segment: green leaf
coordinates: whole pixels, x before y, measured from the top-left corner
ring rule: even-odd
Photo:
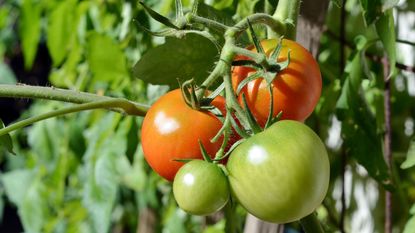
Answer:
[[[68,52],[69,47],[71,39],[77,34],[74,26],[74,22],[76,14],[73,13],[76,7],[76,2],[73,0],[66,0],[59,3],[56,7],[50,14],[48,18],[47,37],[47,45],[53,61],[53,65],[57,66],[62,63]]]
[[[375,24],[377,32],[378,35],[385,49],[387,55],[389,59],[390,73],[386,75],[389,77],[396,73],[396,39],[395,32],[394,19],[392,9],[386,11]]]
[[[13,72],[8,65],[2,62],[0,62],[0,84],[16,84],[16,78]]]
[[[362,68],[360,51],[352,54],[346,68],[346,79],[343,85],[341,94],[336,105],[336,110],[337,116],[342,122],[342,135],[348,153],[356,159],[358,163],[365,167],[369,174],[379,182],[389,189],[391,188],[389,183],[390,179],[387,166],[383,156],[382,141],[377,129],[376,120],[372,112],[371,112],[361,91],[361,85],[363,73]]]
[[[166,43],[150,50],[138,61],[134,67],[134,76],[148,83],[163,85],[168,85],[173,88],[178,87],[177,79],[186,80],[193,78],[199,84],[208,76],[208,72],[213,66],[218,54],[218,52],[214,44],[204,37],[194,34],[187,34],[183,39],[171,38],[166,39]]]
[[[83,202],[88,210],[91,220],[96,232],[108,232],[111,222],[111,215],[113,207],[115,203],[118,186],[118,181],[119,175],[116,168],[119,163],[119,157],[125,156],[127,146],[126,137],[129,129],[127,121],[120,124],[121,116],[118,114],[108,113],[99,121],[94,123],[93,128],[86,132],[86,136],[89,140],[88,147],[84,157],[87,168],[87,175],[88,179],[85,184],[85,188]]]
[[[1,175],[1,181],[3,186],[5,190],[6,195],[13,204],[20,207],[23,203],[26,194],[30,186],[34,179],[34,172],[30,170],[13,170],[13,171],[5,173]]]
[[[360,3],[363,9],[363,14],[365,19],[366,25],[369,25],[375,22],[382,13],[382,4],[381,0],[360,0]]]
[[[3,147],[5,147],[8,151],[10,153],[15,154],[13,150],[13,145],[11,136],[9,134],[5,134],[0,136],[0,148]],[[1,119],[0,120],[0,129],[5,127],[5,126]]]
[[[23,51],[25,68],[27,69],[31,68],[35,58],[41,34],[41,17],[42,7],[41,9],[42,4],[35,0],[23,0],[19,27],[20,37],[22,41],[22,45]]]
[[[107,82],[114,81],[118,81],[124,78],[128,78],[129,74],[127,68],[126,59],[124,54],[119,45],[114,42],[111,38],[105,35],[102,35],[96,32],[92,32],[88,37],[87,46],[88,47],[87,60],[95,79],[98,80]]]
[[[403,233],[415,233],[415,216],[412,216],[407,222],[404,228]]]
[[[403,169],[407,169],[412,167],[415,166],[415,138],[413,138],[410,143],[407,154],[407,157],[405,161],[401,164],[401,168]]]
[[[255,6],[259,0],[241,0],[238,2],[237,11],[237,15],[240,17],[238,18],[243,18],[254,13],[254,10]]]
[[[26,232],[41,232],[42,227],[46,219],[48,212],[48,205],[46,196],[48,192],[45,192],[45,187],[40,179],[36,179],[33,183],[30,184],[28,189],[25,195],[23,202],[19,207],[18,212],[23,224],[23,226]]]

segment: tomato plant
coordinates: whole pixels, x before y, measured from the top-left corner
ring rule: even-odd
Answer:
[[[186,104],[179,88],[164,95],[154,103],[147,113],[144,119],[141,132],[142,146],[145,158],[154,171],[169,181],[173,181],[175,175],[178,170],[184,163],[176,161],[174,159],[202,159],[202,155],[200,151],[199,140],[205,147],[209,155],[214,155],[216,151],[221,147],[222,139],[215,142],[210,141],[216,134],[222,125],[221,121],[213,114],[207,111],[198,111],[193,109]],[[218,106],[219,110],[224,108],[220,106],[224,104],[223,98],[219,96],[211,103]]]
[[[289,52],[290,56],[290,61],[287,67],[278,73],[272,83],[273,99],[273,116],[276,116],[282,110],[282,119],[288,119],[300,121],[304,121],[313,111],[317,103],[321,93],[322,83],[321,76],[318,64],[308,51],[295,41],[283,39],[281,51],[277,60],[282,61],[286,60]],[[247,100],[248,106],[261,126],[265,125],[269,114],[270,96],[268,85],[265,79],[260,78],[249,82],[239,93],[239,98],[242,103],[242,94],[244,94]],[[242,81],[255,72],[253,68],[242,66],[233,67],[232,74],[232,80],[235,90]],[[269,54],[278,46],[278,40],[274,39],[260,41],[265,53]],[[246,60],[249,58],[242,56],[237,56],[235,60]],[[253,46],[247,48],[255,51]]]
[[[179,170],[173,182],[173,190],[174,196],[179,206],[184,210],[189,213],[197,215],[206,215],[211,214],[221,209],[227,202],[230,196],[228,180],[218,165],[202,160],[194,160],[187,163],[182,167]]]
[[[285,223],[298,220],[313,212],[323,200],[327,191],[329,182],[329,162],[327,153],[323,143],[313,131],[302,123],[290,120],[284,120],[276,123],[264,131],[251,137],[236,148],[231,154],[227,166],[229,173],[229,180],[232,192],[240,203],[252,214],[263,220],[278,223]]]

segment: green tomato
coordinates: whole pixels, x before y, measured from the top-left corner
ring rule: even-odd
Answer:
[[[227,178],[218,165],[201,160],[192,160],[180,168],[173,181],[173,194],[180,208],[191,214],[198,215],[209,215],[221,209],[227,202],[230,196],[229,185]]]
[[[312,213],[322,202],[328,189],[330,169],[327,152],[324,145],[320,139],[308,126],[296,121],[284,120],[276,123],[264,131],[248,139],[236,148],[231,154],[227,166],[232,193],[246,210],[257,217],[268,222],[283,223],[296,221]]]

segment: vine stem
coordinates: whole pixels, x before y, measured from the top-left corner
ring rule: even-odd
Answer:
[[[108,99],[110,100],[105,100],[76,105],[61,109],[49,112],[23,120],[19,121],[4,128],[0,128],[0,136],[1,136],[10,132],[24,127],[40,121],[54,117],[61,116],[66,114],[89,110],[104,108],[119,107],[119,105],[124,103],[124,99]]]
[[[144,116],[148,110],[149,106],[142,104],[136,103],[123,98],[117,98],[105,96],[101,96],[89,93],[51,87],[47,87],[23,85],[10,85],[0,84],[0,97],[23,98],[30,98],[52,100],[81,104],[87,103],[98,102],[100,103],[100,108],[112,108],[112,110],[130,115]],[[106,102],[109,105],[105,105]],[[89,105],[92,107],[95,105]],[[91,108],[93,109],[97,107]]]
[[[314,212],[309,215],[305,217],[300,220],[300,223],[303,229],[306,233],[324,233],[324,231],[315,213]]]
[[[389,67],[389,63],[386,55],[382,60],[383,65],[384,69],[384,78],[385,82],[384,87],[384,108],[385,124],[384,147],[384,152],[385,160],[387,163],[389,172],[393,178],[392,171],[392,159],[391,143],[392,139],[391,116],[391,79],[387,77],[390,72]],[[385,233],[392,233],[392,194],[390,191],[386,191],[385,196]]]
[[[280,22],[282,22],[285,26],[286,24],[285,38],[295,40],[296,36],[296,28],[300,9],[301,1],[299,0],[279,0],[278,5],[275,12],[273,16],[273,18]],[[278,35],[274,35],[274,37],[279,37]]]

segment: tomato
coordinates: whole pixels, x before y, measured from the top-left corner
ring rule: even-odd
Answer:
[[[312,213],[322,202],[328,189],[330,169],[327,152],[324,145],[318,136],[307,126],[297,121],[283,120],[272,125],[266,130],[251,137],[240,145],[231,153],[227,166],[231,191],[236,198],[247,211],[259,218],[268,222],[283,223],[296,221]]]
[[[220,168],[215,164],[202,160],[194,160],[185,164],[178,172],[173,183],[173,194],[180,208],[191,214],[198,215],[206,215],[211,214],[221,209],[227,202],[230,196],[229,185],[226,177]]]
[[[315,107],[321,94],[322,82],[321,75],[318,64],[310,53],[299,44],[294,41],[284,39],[282,42],[282,48],[278,58],[279,62],[287,59],[288,49],[290,52],[290,62],[287,68],[278,73],[272,84],[273,98],[273,115],[275,116],[282,110],[282,119],[287,119],[303,121],[311,114]],[[243,88],[239,94],[240,101],[242,104],[242,94],[243,92],[247,100],[248,106],[261,126],[265,125],[269,113],[270,99],[270,95],[267,83],[264,79],[260,78],[250,82]],[[232,73],[232,78],[234,89],[236,89],[240,82],[252,74],[255,70],[248,67],[238,66],[233,68]],[[278,41],[274,39],[264,40],[261,43],[266,53],[269,54],[276,48]],[[246,60],[249,58],[242,56],[237,56],[235,60]],[[247,49],[255,50],[252,46]]]
[[[153,170],[166,179],[172,181],[176,173],[184,163],[173,160],[178,159],[203,159],[198,141],[199,139],[206,149],[209,155],[214,156],[217,151],[220,147],[223,139],[218,140],[214,143],[210,142],[222,126],[222,122],[213,114],[207,111],[198,111],[187,106],[182,96],[180,89],[176,89],[164,95],[151,106],[144,119],[141,132],[141,139],[144,156],[146,160]],[[224,102],[223,97],[218,96],[212,103],[215,107],[217,104],[219,109],[223,109]]]

